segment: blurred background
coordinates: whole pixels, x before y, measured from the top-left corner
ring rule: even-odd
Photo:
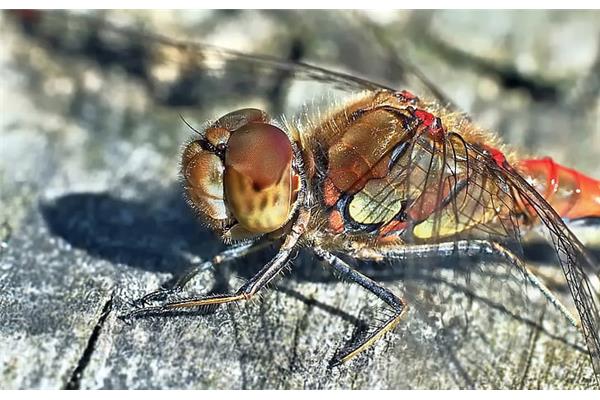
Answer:
[[[531,338],[527,323],[504,339],[480,337],[486,328],[469,330],[470,339],[458,340],[466,332],[465,323],[431,331],[409,323],[401,332],[402,337],[422,331],[420,339],[392,353],[397,363],[401,349],[407,361],[421,365],[408,375],[385,362],[361,378],[358,366],[331,373],[321,381],[316,364],[324,343],[340,341],[345,331],[338,326],[318,327],[319,316],[305,322],[303,307],[328,300],[346,310],[367,301],[362,294],[346,300],[347,285],[325,285],[317,280],[279,291],[266,305],[215,317],[226,329],[237,326],[230,317],[273,314],[255,330],[271,329],[281,347],[273,350],[277,357],[295,353],[286,370],[266,365],[266,356],[240,349],[240,343],[256,341],[251,329],[231,343],[211,325],[176,326],[138,325],[125,332],[110,310],[123,298],[135,297],[212,254],[222,245],[199,224],[183,200],[178,179],[179,149],[192,135],[179,116],[198,128],[236,108],[259,107],[282,119],[328,107],[361,89],[350,85],[341,85],[288,69],[285,63],[306,62],[440,100],[468,113],[478,124],[497,134],[524,155],[547,156],[597,178],[600,174],[600,13],[595,11],[271,11],[237,10],[181,11],[11,12],[0,14],[1,53],[0,58],[0,316],[4,322],[0,328],[1,387],[570,387],[585,387],[594,383],[584,352],[551,347],[554,362],[548,362],[548,349]],[[259,63],[207,48],[179,47],[157,39],[156,35],[226,47],[235,51],[272,56],[279,60]],[[185,349],[132,347],[129,338],[136,334],[143,344],[170,342],[175,331],[179,342],[198,349],[184,357]],[[465,354],[479,347],[493,347],[497,358],[482,366]],[[205,276],[206,286],[226,291],[230,278],[225,267],[213,277]],[[218,371],[194,363],[202,354],[218,360]],[[457,352],[430,356],[430,346],[447,347],[450,339]],[[173,367],[179,362],[190,368],[188,377]],[[158,359],[163,378],[147,362]],[[215,343],[197,337],[199,331],[214,338]],[[223,367],[232,356],[240,366]],[[123,368],[134,359],[140,368]],[[108,313],[110,329],[101,330]],[[498,373],[498,363],[509,366]],[[529,360],[541,348],[536,362]]]

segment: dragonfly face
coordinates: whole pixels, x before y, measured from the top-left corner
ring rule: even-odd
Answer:
[[[208,225],[220,232],[228,239],[237,240],[275,231],[280,228],[290,219],[300,188],[300,181],[297,170],[293,166],[293,152],[292,145],[287,135],[279,128],[270,124],[265,113],[255,109],[245,109],[230,113],[220,118],[205,131],[200,139],[192,141],[185,149],[182,156],[182,171],[186,184],[186,191],[191,204],[198,210]]]

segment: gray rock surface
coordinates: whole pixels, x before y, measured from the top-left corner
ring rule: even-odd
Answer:
[[[55,47],[18,27],[12,15],[1,15],[0,86],[0,388],[590,388],[596,385],[581,334],[531,289],[503,265],[485,261],[469,266],[470,274],[457,272],[452,262],[387,266],[364,265],[362,270],[408,300],[411,312],[398,328],[361,357],[339,367],[329,367],[329,360],[363,323],[380,314],[381,304],[356,286],[340,282],[307,253],[296,258],[293,268],[257,301],[226,306],[204,316],[196,312],[124,322],[116,317],[130,309],[130,301],[152,290],[224,247],[200,225],[183,200],[177,178],[179,148],[191,135],[178,116],[179,112],[196,125],[240,106],[262,106],[290,116],[300,103],[320,94],[318,88],[298,86],[286,79],[270,97],[251,93],[261,82],[218,77],[206,78],[195,98],[185,90],[195,86],[183,83],[180,93],[156,77],[171,77],[173,68],[137,70],[135,60],[145,60],[143,49],[130,48],[131,60],[84,50],[85,35],[72,35]],[[108,14],[113,20],[130,23],[141,20],[147,30],[258,52],[288,55],[301,48],[302,58],[355,71],[391,83],[398,72],[393,57],[409,57],[445,92],[484,125],[500,132],[508,142],[532,152],[551,155],[592,175],[599,175],[600,129],[598,125],[598,13],[479,13],[435,12],[369,14],[248,12],[183,14],[162,12],[153,14]],[[201,273],[189,290],[198,293],[232,291],[267,260],[272,250],[235,264]],[[381,45],[367,45],[379,35]],[[182,56],[171,55],[172,67]]]

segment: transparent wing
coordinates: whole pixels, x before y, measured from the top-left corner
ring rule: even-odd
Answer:
[[[55,52],[70,55],[86,56],[105,66],[111,65],[120,67],[143,82],[158,102],[170,106],[196,106],[222,100],[219,96],[225,94],[230,99],[262,95],[276,102],[282,86],[292,82],[306,82],[320,86],[317,92],[336,91],[351,93],[368,90],[381,90],[410,89],[434,99],[445,105],[451,105],[450,101],[413,66],[406,60],[394,55],[395,73],[395,84],[402,87],[393,88],[381,83],[359,77],[353,73],[344,73],[297,61],[291,62],[277,57],[240,52],[189,40],[183,41],[114,24],[97,15],[75,15],[71,13],[30,11],[26,13],[14,12],[26,33],[42,41]]]

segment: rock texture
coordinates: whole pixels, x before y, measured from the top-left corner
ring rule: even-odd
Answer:
[[[306,252],[299,255],[291,271],[255,302],[223,307],[204,315],[194,312],[125,322],[116,317],[130,309],[130,301],[172,279],[186,269],[215,254],[223,246],[199,224],[183,200],[177,177],[179,148],[191,134],[180,121],[179,112],[196,125],[239,106],[261,106],[287,114],[319,90],[296,87],[287,75],[275,77],[280,83],[260,95],[251,93],[263,83],[250,79],[226,79],[187,75],[180,81],[172,79],[174,69],[153,70],[144,46],[117,47],[111,54],[88,35],[65,35],[65,41],[51,42],[37,29],[35,14],[22,26],[11,13],[2,17],[0,159],[0,388],[570,388],[591,388],[596,384],[581,335],[532,288],[525,289],[522,280],[502,265],[483,260],[461,272],[451,260],[417,265],[364,265],[362,270],[404,297],[412,306],[404,322],[365,355],[339,367],[328,366],[337,349],[381,313],[381,304],[358,287],[338,281]],[[596,12],[564,13],[463,13],[453,12],[380,14],[236,12],[183,15],[162,12],[151,15],[109,14],[110,19],[131,24],[142,19],[151,31],[245,49],[345,67],[391,83],[399,72],[396,57],[409,57],[447,94],[486,126],[501,132],[508,141],[531,152],[547,154],[597,176],[600,136],[598,124],[598,31],[600,15]],[[238,263],[203,272],[189,290],[199,293],[232,291],[263,264],[273,249]],[[172,66],[185,58],[170,53]]]

